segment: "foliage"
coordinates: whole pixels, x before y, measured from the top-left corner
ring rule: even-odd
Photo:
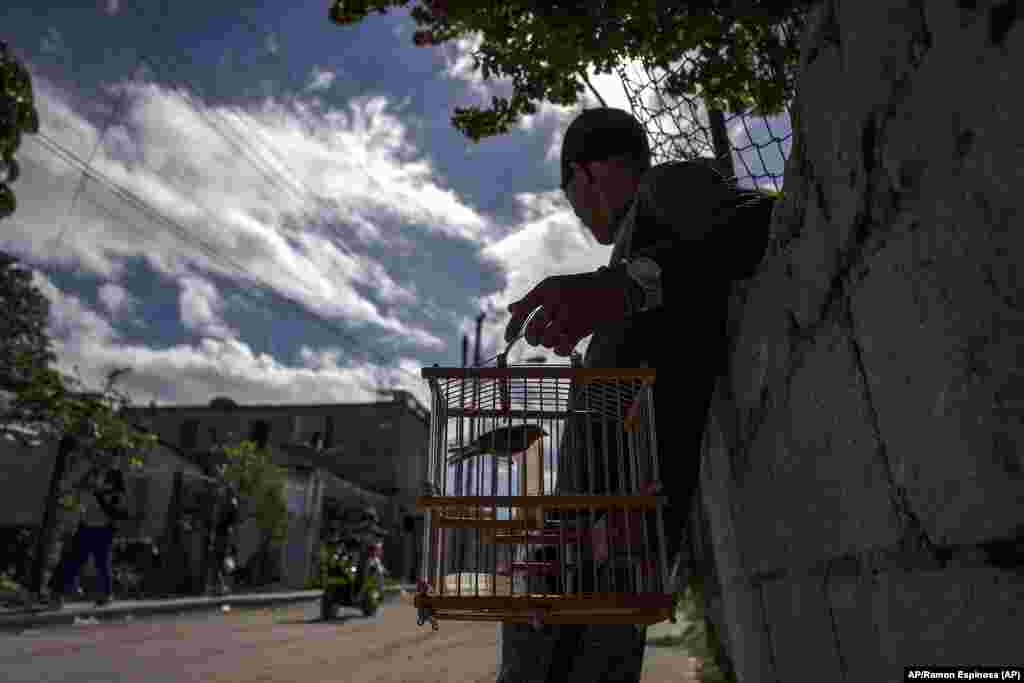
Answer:
[[[432,46],[479,35],[482,44],[473,54],[475,67],[484,79],[510,78],[514,89],[511,98],[493,97],[490,108],[455,108],[452,124],[476,143],[483,138],[508,132],[521,116],[536,113],[538,103],[545,101],[562,106],[575,105],[584,90],[589,67],[598,73],[610,73],[615,66],[634,60],[672,73],[663,86],[669,96],[698,95],[710,107],[769,115],[780,113],[793,94],[799,55],[797,40],[809,0],[627,0],[611,3],[583,0],[526,0],[482,3],[477,0],[369,0],[334,0],[329,12],[330,21],[343,26],[358,23],[372,13],[383,14],[394,8],[413,4],[411,15],[419,28],[412,37],[416,46]],[[779,29],[782,25],[793,29],[786,37]],[[686,58],[683,68],[673,68]]]
[[[7,606],[24,605],[30,601],[28,594],[24,587],[18,582],[13,574],[4,572],[0,572],[0,600]]]
[[[34,368],[46,367],[55,360],[51,342],[47,329],[50,312],[50,303],[33,282],[32,272],[20,266],[13,256],[0,251],[0,389],[15,390],[30,380]]]
[[[701,683],[735,683],[735,678],[731,673],[724,671],[720,664],[722,657],[722,645],[715,636],[715,631],[704,611],[704,590],[699,580],[694,580],[679,597],[678,603],[680,620],[683,624],[682,634],[678,644],[699,662],[698,679]]]
[[[23,133],[36,134],[39,129],[39,120],[38,113],[34,105],[34,98],[30,75],[25,67],[11,53],[6,43],[0,41],[0,219],[10,216],[16,208],[15,196],[9,184],[17,180],[20,172],[18,164],[14,156],[20,145]]]
[[[130,404],[130,398],[116,387],[118,379],[130,370],[123,368],[110,371],[104,386],[99,392],[87,390],[79,378],[64,374],[53,368],[35,368],[29,380],[19,388],[10,404],[0,416],[0,430],[6,429],[11,434],[11,427],[17,425],[30,431],[34,438],[30,443],[34,445],[46,440],[58,439],[66,435],[74,436],[77,453],[85,455],[92,464],[104,469],[127,462],[131,466],[140,466],[156,441],[156,436],[141,432],[123,418],[121,411]]]
[[[263,546],[283,542],[286,536],[288,523],[288,513],[285,495],[285,474],[283,468],[273,463],[269,451],[258,448],[253,441],[244,441],[236,445],[221,446],[220,451],[226,460],[220,469],[220,475],[235,488],[241,498],[249,502],[250,516],[255,519],[263,534]]]
[[[13,573],[4,572],[0,574],[0,592],[19,592],[22,588],[15,579]]]
[[[11,392],[11,398],[0,410],[0,437],[16,439],[29,446],[36,446],[66,437],[74,438],[77,453],[102,470],[125,461],[130,465],[139,466],[156,441],[155,436],[142,433],[122,418],[122,410],[130,404],[128,396],[117,387],[117,383],[130,369],[121,368],[110,371],[100,391],[91,390],[77,377],[65,374],[50,366],[56,359],[47,327],[49,322],[49,302],[32,281],[31,272],[19,266],[13,257],[0,253],[0,388]],[[60,505],[67,510],[79,507],[78,493],[66,488],[60,495]]]

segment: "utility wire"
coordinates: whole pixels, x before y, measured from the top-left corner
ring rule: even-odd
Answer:
[[[302,211],[302,204],[311,201],[322,206],[324,202],[323,197],[298,179],[299,175],[259,139],[251,135],[247,137],[233,125],[227,116],[216,108],[207,108],[196,102],[197,97],[206,101],[210,97],[201,86],[171,76],[166,67],[172,61],[164,57],[162,64],[147,54],[140,58],[160,75],[165,83],[174,87],[183,100],[201,119],[274,187],[290,195],[296,200],[302,212],[308,218],[313,212],[309,210]],[[356,256],[338,232],[333,230],[338,246],[349,257]],[[261,148],[280,166],[289,171],[293,180],[274,168],[271,162],[256,150]],[[175,63],[173,68],[177,73],[179,64]]]
[[[122,92],[98,133],[95,143],[86,164],[90,167],[102,145],[109,128],[117,118],[127,99],[127,92]],[[55,241],[55,249],[60,247],[70,225],[70,218],[76,204],[84,188],[86,178],[84,173],[66,208],[62,227]]]
[[[168,228],[184,242],[198,247],[212,260],[237,272],[244,277],[253,281],[293,307],[300,313],[347,341],[358,351],[370,358],[375,358],[359,341],[331,321],[312,312],[300,302],[281,292],[211,244],[203,240],[172,218],[167,216],[137,195],[88,165],[86,161],[41,131],[38,135],[29,138],[81,172],[86,177],[107,188],[110,193]],[[96,202],[86,199],[91,204],[100,208],[114,219],[114,215],[110,210]],[[420,376],[396,365],[397,370],[419,380]],[[134,227],[134,223],[121,219],[123,225]],[[242,289],[246,294],[251,296],[251,291]],[[378,355],[375,360],[382,360]]]
[[[155,220],[162,222],[180,237],[182,241],[190,244],[194,243],[213,260],[248,277],[252,277],[246,269],[211,245],[203,241],[172,219],[167,217],[140,198],[94,170],[86,169],[86,173],[89,178],[103,185],[112,185],[111,193],[143,212],[148,214]],[[279,292],[272,286],[253,277],[264,289],[269,289],[273,295],[295,308],[303,315],[345,339],[357,350],[369,358],[374,358],[356,339],[329,320],[310,311],[299,302]],[[84,161],[57,143],[52,151],[70,164],[80,169],[84,169]],[[134,224],[115,214],[111,209],[86,197],[82,199],[102,211],[108,216],[124,225],[134,227]],[[396,365],[396,369],[420,381],[420,376]],[[253,293],[249,290],[240,290],[246,295],[252,297]],[[45,142],[41,142],[44,146],[48,146]]]
[[[148,55],[142,53],[139,57],[139,65],[145,63],[174,85],[183,101],[199,115],[209,127],[223,139],[274,187],[289,194],[297,200],[301,210],[302,204],[311,200],[322,203],[323,198],[299,180],[294,184],[259,153],[258,149],[265,151],[280,167],[284,167],[297,177],[284,161],[261,141],[250,136],[242,140],[243,135],[220,110],[203,106],[195,101],[196,90],[201,97],[207,97],[201,88],[170,76],[164,66]],[[277,297],[298,309],[300,313],[312,319],[348,341],[363,354],[370,355],[360,343],[326,319],[310,311],[302,304],[255,277],[246,269],[211,244],[200,239],[174,220],[169,218],[136,195],[105,176],[91,169],[92,160],[85,161],[49,137],[40,143],[69,164],[83,171],[82,181],[76,191],[74,203],[83,189],[86,177],[108,187],[109,191],[121,200],[169,227],[182,241],[197,246],[212,260],[222,265],[229,262],[230,268],[270,289]],[[241,16],[242,21],[261,37],[265,32],[257,29],[247,17]],[[97,202],[86,200],[116,220],[111,210]],[[190,202],[216,221],[210,210],[191,199]],[[337,246],[350,256],[356,256],[339,238]],[[114,112],[114,117],[125,99],[123,93]],[[96,154],[102,141],[102,133],[91,156]],[[402,368],[397,369],[419,380],[418,376]],[[180,66],[175,59],[174,70],[178,71]],[[160,25],[158,21],[154,26],[157,32]],[[166,2],[162,2],[164,10],[166,16]],[[162,178],[154,169],[149,169]],[[164,65],[171,61],[164,59]],[[122,224],[129,224],[121,218]]]

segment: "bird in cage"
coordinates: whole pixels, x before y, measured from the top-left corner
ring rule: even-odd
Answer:
[[[493,455],[500,458],[509,458],[527,450],[548,433],[538,425],[530,424],[522,424],[514,426],[498,428],[482,435],[466,446],[456,446],[449,448],[448,464],[456,463],[480,455]]]

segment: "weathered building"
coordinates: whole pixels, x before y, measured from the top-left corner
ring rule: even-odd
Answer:
[[[219,398],[206,405],[133,407],[129,412],[130,419],[185,452],[200,457],[218,444],[249,440],[266,444],[276,461],[289,469],[290,538],[285,551],[291,570],[307,576],[306,563],[297,561],[297,556],[312,556],[313,541],[318,535],[322,507],[343,507],[371,497],[390,535],[385,545],[385,563],[397,578],[413,579],[422,529],[421,515],[415,510],[415,497],[425,469],[430,415],[415,398],[404,392],[394,392],[393,400],[370,403],[287,405],[239,405],[229,399]],[[297,584],[299,580],[295,575],[287,583]]]

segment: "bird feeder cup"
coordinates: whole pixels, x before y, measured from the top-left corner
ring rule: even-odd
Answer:
[[[421,573],[415,602],[421,623],[442,620],[545,624],[652,624],[672,619],[675,610],[668,575],[660,488],[653,401],[654,369],[596,369],[571,366],[509,366],[503,353],[497,367],[425,368],[422,372],[431,390],[431,423],[426,480],[417,506],[426,512]]]

